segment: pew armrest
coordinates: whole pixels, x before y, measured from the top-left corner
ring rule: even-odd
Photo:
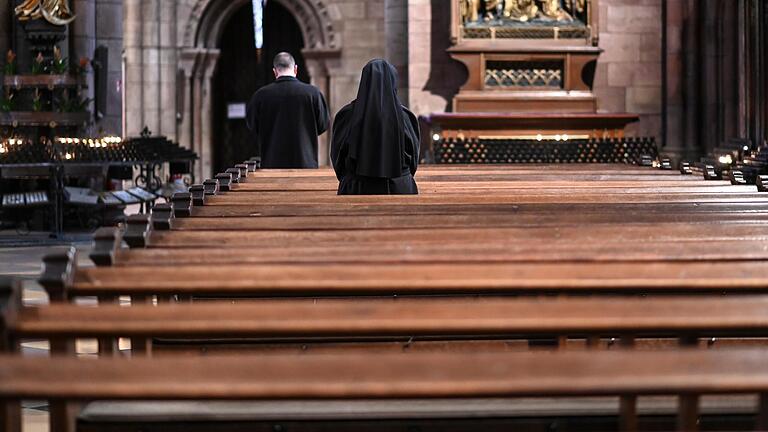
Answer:
[[[192,202],[192,206],[205,206],[205,200],[206,196],[205,191],[205,186],[202,184],[196,184],[198,185],[193,185],[189,187],[189,193],[191,194]]]
[[[133,215],[128,217],[126,225],[127,227],[123,238],[131,248],[141,248],[146,247],[149,243],[149,238],[151,231],[150,217],[147,215]]]
[[[218,173],[215,177],[218,182],[219,186],[219,190],[223,192],[227,192],[232,190],[232,174],[228,172],[224,173]]]
[[[110,266],[114,264],[116,255],[122,244],[122,235],[119,229],[114,227],[105,227],[97,230],[93,236],[93,249],[89,256],[94,263],[98,266]]]
[[[67,297],[66,289],[73,284],[77,265],[77,252],[75,246],[70,246],[66,251],[54,253],[47,255],[43,258],[43,270],[38,282],[44,287],[48,294],[51,301],[64,301]]]
[[[216,179],[208,179],[203,182],[204,190],[205,195],[214,196],[212,195],[217,195],[219,190],[219,181]]]
[[[171,199],[174,217],[177,218],[183,218],[191,216],[192,201],[193,201],[192,194],[188,192],[181,192],[179,193],[174,193]]]
[[[172,221],[174,217],[173,210],[171,204],[165,203],[156,204],[152,210],[151,220],[152,224],[152,229],[157,230],[161,230],[166,231],[171,229]]]

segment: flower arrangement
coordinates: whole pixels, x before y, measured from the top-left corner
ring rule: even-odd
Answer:
[[[14,107],[14,96],[10,89],[6,89],[2,96],[0,99],[0,112],[8,112],[13,111]]]
[[[68,92],[63,92],[60,98],[56,98],[55,100],[58,111],[64,113],[81,112],[85,112],[88,106],[93,100],[89,98],[83,98],[79,92],[75,97],[71,97]]]
[[[59,75],[67,73],[68,67],[68,59],[62,57],[62,53],[60,48],[58,46],[54,46],[53,53],[53,59],[50,70],[51,74],[57,74]]]
[[[34,60],[32,64],[31,70],[32,74],[37,75],[43,74],[45,72],[46,68],[44,60],[42,53],[38,53],[37,57]]]
[[[6,57],[6,62],[4,66],[4,75],[16,75],[16,54],[12,50],[8,50]]]
[[[85,75],[88,71],[88,67],[90,64],[90,59],[86,57],[81,57],[78,64],[73,67],[75,75]]]
[[[42,95],[39,89],[36,88],[34,92],[33,98],[32,101],[32,108],[34,112],[38,112],[42,111],[43,107]]]

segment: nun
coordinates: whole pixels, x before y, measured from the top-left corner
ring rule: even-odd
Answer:
[[[385,60],[377,59],[371,61],[364,67],[356,99],[341,109],[335,117],[332,135],[331,158],[339,182],[338,195],[419,194],[414,177],[418,166],[420,136],[418,122],[414,114],[402,105],[397,94],[397,73],[395,68]]]

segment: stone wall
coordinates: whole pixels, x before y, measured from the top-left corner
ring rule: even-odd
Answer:
[[[451,109],[452,99],[466,79],[467,75],[464,66],[450,58],[446,51],[450,45],[450,8],[446,0],[408,0],[409,84],[409,106],[418,115],[424,115],[435,112],[442,112]]]
[[[332,20],[336,29],[341,33],[342,43],[341,57],[337,68],[330,72],[334,82],[329,101],[334,113],[356,97],[362,68],[371,59],[384,57],[386,49],[385,18],[384,0],[325,0]]]
[[[118,135],[122,135],[122,75],[123,23],[122,4],[121,0],[75,0],[72,5],[77,17],[70,27],[70,45],[72,49],[71,57],[74,62],[83,57],[94,59],[96,47],[103,46],[108,48],[106,111],[102,113],[102,117],[95,119],[93,134],[103,133]],[[93,68],[89,68],[87,76],[88,88],[87,93],[90,98],[94,98],[95,85]]]
[[[661,0],[600,0],[599,9],[599,46],[604,50],[599,59],[595,82],[594,91],[598,99],[598,111],[603,112],[622,112],[635,113],[641,116],[641,121],[628,127],[627,134],[661,138],[662,87],[661,54],[661,31],[662,25]]]

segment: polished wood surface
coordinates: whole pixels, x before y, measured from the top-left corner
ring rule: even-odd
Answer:
[[[738,296],[729,298],[706,297],[624,298],[465,299],[329,300],[268,300],[257,302],[208,302],[185,304],[138,305],[131,307],[112,305],[86,307],[69,304],[22,308],[8,326],[16,337],[32,338],[122,336],[207,337],[243,337],[428,335],[455,336],[565,334],[581,335],[590,334],[619,336],[624,334],[665,335],[699,334],[709,336],[768,336],[768,296]]]
[[[511,353],[391,354],[310,355],[296,356],[267,355],[255,356],[113,360],[82,360],[67,358],[24,358],[0,357],[0,397],[88,399],[280,399],[464,397],[657,394],[718,393],[758,393],[768,391],[768,350],[676,350],[672,351],[610,351],[601,353],[572,351]]]

